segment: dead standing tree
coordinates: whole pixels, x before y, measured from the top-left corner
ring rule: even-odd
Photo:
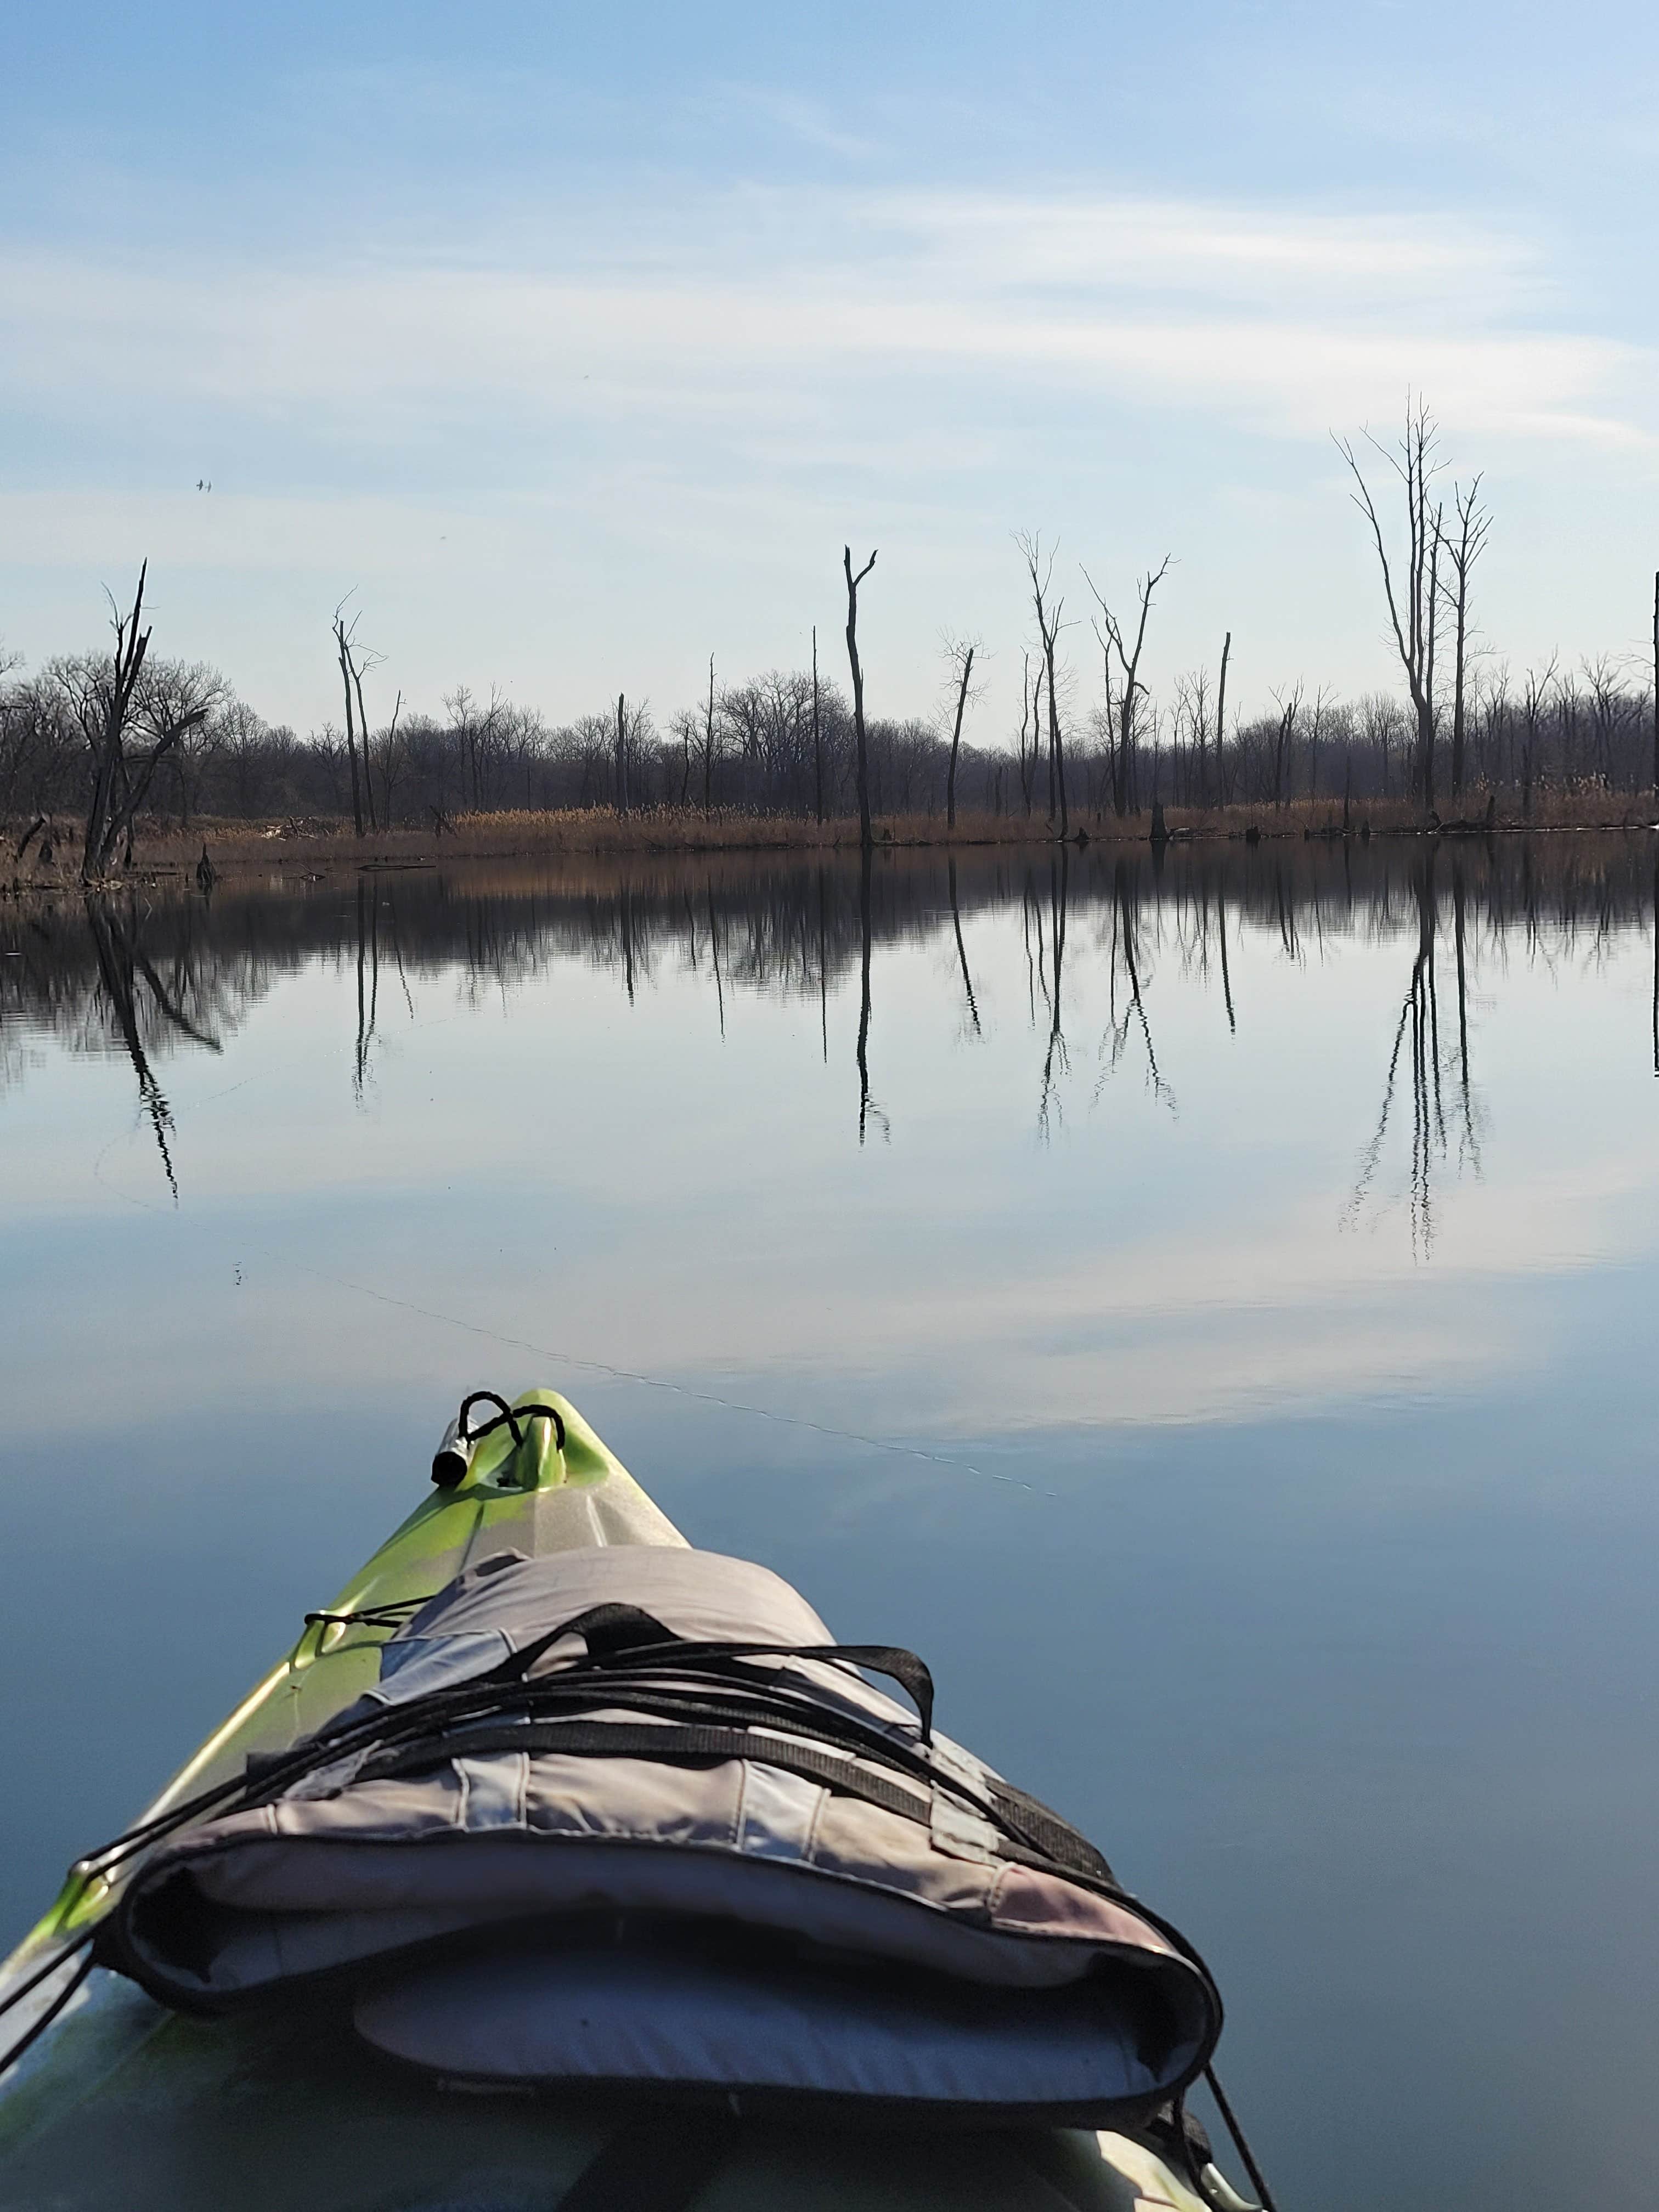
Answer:
[[[954,707],[947,775],[947,829],[955,829],[957,805],[956,796],[959,751],[965,708],[970,699],[979,697],[979,690],[970,688],[976,656],[982,656],[982,645],[980,640],[963,638],[947,633],[942,641],[949,689],[954,692]]]
[[[1094,627],[1109,671],[1111,654],[1116,653],[1123,689],[1117,703],[1118,725],[1112,775],[1114,811],[1121,818],[1132,810],[1137,801],[1133,774],[1138,702],[1145,691],[1138,678],[1152,599],[1174,558],[1167,554],[1156,571],[1149,570],[1135,586],[1139,614],[1132,652],[1127,647],[1121,627],[1085,568],[1084,576],[1100,612]]]
[[[1049,599],[1054,552],[1043,560],[1040,535],[1020,534],[1015,538],[1027,568],[1039,632],[1041,662],[1039,683],[1046,674],[1048,737],[1049,819],[1057,822],[1062,841],[1068,836],[1069,818],[1063,734],[1058,712],[1055,676],[1056,645],[1061,625],[1063,599]]]
[[[1407,567],[1397,587],[1378,512],[1351,442],[1332,435],[1358,486],[1353,501],[1368,521],[1378,558],[1394,641],[1408,686],[1418,728],[1413,779],[1414,792],[1429,811],[1434,807],[1435,739],[1434,668],[1437,607],[1437,560],[1442,540],[1438,511],[1431,511],[1431,487],[1443,465],[1438,456],[1438,426],[1420,397],[1408,401],[1404,433],[1395,451],[1386,449],[1367,431],[1366,439],[1396,476],[1404,492],[1407,522]]]
[[[821,702],[816,627],[814,623],[811,632],[811,725],[814,768],[815,816],[817,825],[822,826],[825,821],[821,717]]]
[[[702,811],[706,820],[712,812],[714,773],[720,757],[721,730],[717,718],[714,657],[711,654],[708,665],[708,680],[706,701],[697,714],[682,709],[675,716],[671,728],[681,744],[683,757],[680,802],[683,806],[688,803],[694,750],[701,769]]]
[[[866,738],[862,671],[857,645],[858,589],[874,567],[878,554],[875,549],[856,576],[851,564],[850,546],[844,546],[843,560],[848,599],[848,615],[845,632],[854,696],[857,787],[860,813],[861,849],[867,853],[872,846],[873,837],[869,799]]]
[[[1227,678],[1232,638],[1230,629],[1225,635],[1220,664],[1216,718],[1215,753],[1218,791],[1222,805],[1228,804],[1231,795],[1231,779],[1228,772],[1225,749],[1225,712]]]
[[[1299,679],[1287,694],[1273,693],[1279,713],[1274,735],[1273,804],[1281,809],[1289,800],[1296,726],[1303,702],[1304,688]]]
[[[1471,572],[1485,547],[1492,520],[1490,512],[1480,506],[1478,497],[1482,477],[1477,473],[1466,491],[1454,485],[1453,501],[1457,520],[1457,533],[1443,540],[1450,571],[1442,591],[1453,616],[1455,659],[1451,765],[1452,795],[1460,797],[1464,788],[1468,684],[1468,593]]]
[[[1040,700],[1042,678],[1041,665],[1034,684],[1030,680],[1030,653],[1024,656],[1022,684],[1022,719],[1018,734],[1018,771],[1024,814],[1028,819],[1032,812],[1032,787],[1036,757],[1037,734],[1041,727]],[[1030,733],[1030,745],[1027,745],[1028,728]]]
[[[372,786],[368,783],[367,725],[363,728],[363,768],[360,775],[356,721],[362,711],[361,675],[354,642],[358,617],[348,627],[343,614],[345,601],[342,601],[334,612],[333,631],[345,702],[345,732],[349,766],[355,834],[361,839],[364,830],[364,787],[368,784],[368,820],[370,828],[375,827]]]
[[[204,724],[223,692],[220,680],[205,669],[169,668],[161,681],[146,664],[151,631],[141,625],[148,562],[142,566],[131,611],[124,617],[111,599],[115,647],[112,658],[75,664],[64,679],[72,710],[94,760],[82,853],[82,880],[93,884],[107,875],[125,840],[130,854],[134,823],[161,763],[189,732]]]

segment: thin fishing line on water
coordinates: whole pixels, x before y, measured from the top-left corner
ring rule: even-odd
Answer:
[[[264,1246],[250,1248],[273,1268],[287,1267],[355,1294],[500,1345],[572,1368],[839,1442],[974,1475],[1036,1496],[1057,1498],[1058,1492],[1007,1473],[984,1468],[959,1455],[943,1453],[761,1407],[668,1378],[520,1339],[277,1255]],[[102,1163],[118,1143],[130,1140],[143,1116],[142,1109],[125,1137],[112,1137],[95,1157],[92,1179],[139,1211],[164,1215],[178,1208],[156,1206],[105,1179]],[[253,1074],[198,1101],[189,1114],[268,1078]]]
[[[276,1266],[287,1266],[333,1286],[484,1339],[488,1341],[570,1367],[786,1426],[799,1429],[834,1440],[965,1472],[1033,1494],[1056,1498],[1059,1494],[1011,1474],[982,1467],[966,1459],[754,1405],[667,1378],[538,1344],[410,1301],[295,1261],[283,1261],[265,1253]]]
[[[254,1246],[260,1257],[276,1267],[289,1266],[340,1288],[514,1349],[571,1367],[840,1442],[975,1475],[1035,1496],[1058,1497],[1058,1492],[1009,1474],[984,1468],[957,1455],[943,1453],[757,1406],[649,1373],[531,1343],[295,1261],[284,1260],[266,1248]],[[267,1067],[198,1099],[181,1111],[169,1105],[165,1109],[172,1126],[251,1086],[267,1083],[278,1070]],[[112,1137],[100,1150],[94,1162],[93,1180],[138,1210],[157,1213],[178,1211],[177,1194],[170,1208],[155,1206],[104,1177],[103,1164],[122,1138]],[[466,1007],[422,1018],[413,1016],[404,1034],[416,1036],[465,1018]],[[125,1137],[128,1141],[145,1117],[141,1105]]]

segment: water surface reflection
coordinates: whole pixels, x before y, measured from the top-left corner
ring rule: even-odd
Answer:
[[[1209,846],[953,854],[896,852],[809,865],[738,860],[574,864],[553,876],[519,867],[362,872],[353,882],[222,888],[209,897],[150,893],[15,908],[0,919],[0,1008],[15,1080],[21,1036],[44,1028],[79,1052],[125,1052],[168,1175],[169,1108],[153,1066],[156,1056],[193,1046],[214,1053],[281,981],[317,963],[350,968],[356,1007],[350,1079],[361,1094],[380,1035],[382,967],[411,1021],[416,984],[458,980],[471,1004],[492,992],[504,1000],[568,960],[613,975],[630,1006],[668,974],[704,981],[723,1036],[729,991],[816,1000],[826,1060],[830,994],[857,968],[859,1133],[871,1117],[875,963],[883,953],[951,934],[967,1035],[983,1038],[963,921],[1018,912],[1030,1027],[1039,1042],[1036,1121],[1048,1131],[1071,1060],[1066,966],[1068,927],[1103,951],[1107,1001],[1102,1080],[1137,1054],[1154,1095],[1173,1109],[1143,980],[1169,963],[1218,998],[1230,1034],[1239,1031],[1228,930],[1267,937],[1293,965],[1346,943],[1401,946],[1409,963],[1382,1080],[1378,1128],[1364,1152],[1353,1204],[1364,1205],[1404,1080],[1410,1097],[1413,1235],[1432,1238],[1434,1172],[1479,1164],[1478,1108],[1470,1066],[1470,962],[1594,960],[1624,932],[1653,933],[1659,873],[1645,840],[1559,836],[1535,841],[1287,842],[1283,847]],[[1659,1073],[1659,957],[1656,956],[1648,1020],[1654,1068]],[[1440,1006],[1445,979],[1453,991],[1443,1042]]]
[[[1305,842],[780,858],[386,873],[0,911],[0,1225],[8,1256],[0,1480],[17,1572],[0,1617],[0,1758],[13,1778],[0,1919],[15,1930],[76,1851],[122,1820],[417,1495],[423,1457],[462,1383],[561,1382],[699,1541],[762,1557],[807,1588],[843,1637],[908,1640],[930,1657],[954,1729],[1078,1820],[1212,1954],[1231,1999],[1230,2066],[1284,2201],[1390,2212],[1424,2191],[1475,2209],[1616,2195],[1641,2161],[1659,1939],[1647,1839],[1659,1812],[1650,1314],[1659,1291],[1655,855],[1638,836],[1455,843]]]

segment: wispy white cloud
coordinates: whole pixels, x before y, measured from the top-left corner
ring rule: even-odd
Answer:
[[[1386,675],[1324,437],[1328,428],[1395,422],[1408,386],[1430,392],[1452,439],[1512,479],[1569,483],[1583,531],[1596,491],[1633,506],[1659,430],[1649,353],[1565,313],[1548,255],[1507,230],[1455,216],[1304,210],[1059,190],[974,193],[846,186],[654,191],[638,180],[597,200],[575,187],[468,210],[465,236],[386,210],[357,214],[349,248],[310,230],[122,258],[84,249],[0,248],[0,404],[28,426],[0,471],[14,586],[51,605],[53,576],[80,570],[33,651],[77,636],[88,582],[144,550],[204,574],[289,568],[331,606],[346,575],[397,600],[400,665],[416,688],[448,680],[455,656],[580,690],[628,665],[638,686],[669,696],[716,636],[774,657],[816,618],[817,547],[868,526],[909,557],[886,573],[896,635],[931,639],[950,602],[990,628],[1006,599],[1006,532],[1037,516],[1063,534],[1121,532],[1134,561],[1150,538],[1205,556],[1261,659],[1364,685]],[[224,600],[200,649],[270,684],[266,710],[304,725],[327,709],[322,694],[295,686],[265,611]],[[1594,641],[1619,548],[1604,515],[1587,548],[1538,585],[1516,629],[1565,622]],[[626,552],[630,585],[659,610],[642,639],[627,598],[558,543],[585,532]],[[896,643],[884,667],[896,704],[933,696],[928,653]],[[556,575],[574,635],[548,635],[535,599]],[[1194,599],[1178,656],[1203,651],[1216,614]],[[1285,560],[1309,565],[1305,588],[1289,596],[1264,580]],[[216,482],[210,515],[181,497],[199,473]],[[725,570],[748,578],[738,614],[715,580]]]
[[[1333,284],[1346,307],[1357,301],[1385,311],[1406,294],[1421,307],[1437,295],[1452,300],[1467,312],[1472,299],[1510,299],[1540,276],[1535,250],[1464,217],[1404,210],[1334,214],[1122,196],[954,194],[916,191],[870,200],[864,212],[872,225],[901,231],[934,262],[1000,284],[1081,289],[1122,283],[1166,293],[1190,284],[1224,289],[1316,284],[1327,300]]]
[[[1607,336],[1538,327],[1542,274],[1516,242],[1443,222],[1288,216],[1164,203],[810,195],[720,250],[698,249],[666,218],[659,267],[641,268],[635,218],[629,257],[615,279],[592,274],[593,240],[584,240],[580,270],[562,266],[556,246],[491,267],[392,261],[355,268],[180,264],[137,273],[37,256],[13,256],[0,271],[9,388],[14,399],[133,387],[253,410],[297,405],[376,413],[379,438],[411,434],[439,411],[485,409],[504,397],[531,416],[752,416],[769,404],[790,412],[832,379],[854,375],[997,380],[1238,414],[1279,432],[1305,434],[1395,405],[1408,384],[1429,387],[1449,420],[1525,440],[1644,441],[1650,433],[1625,402],[1646,363],[1638,349]]]
[[[867,161],[878,151],[878,143],[868,136],[850,131],[836,120],[833,109],[800,94],[772,87],[728,82],[711,96],[714,105],[746,109],[804,145],[854,163]]]

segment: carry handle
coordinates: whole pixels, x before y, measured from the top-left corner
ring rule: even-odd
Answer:
[[[562,1454],[566,1446],[566,1426],[557,1408],[537,1403],[514,1408],[496,1392],[483,1390],[471,1393],[463,1401],[458,1415],[449,1423],[432,1464],[432,1480],[441,1488],[457,1487],[469,1470],[477,1442],[504,1425],[510,1429],[515,1450],[522,1446],[526,1432],[520,1425],[539,1418],[553,1422],[556,1450]],[[484,1403],[497,1408],[494,1417],[474,1426],[470,1420],[473,1407]]]

